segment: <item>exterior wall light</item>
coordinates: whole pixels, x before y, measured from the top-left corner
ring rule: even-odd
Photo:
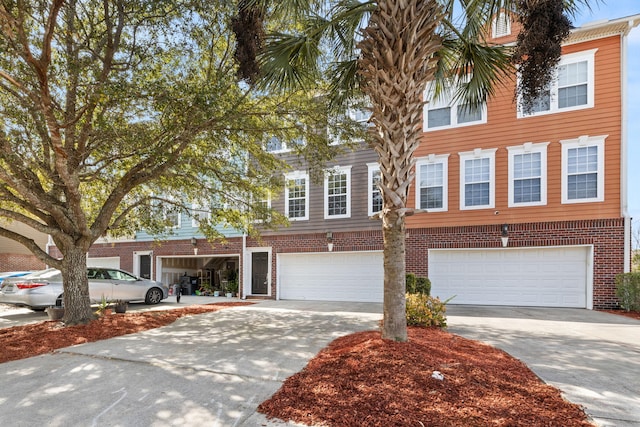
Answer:
[[[332,252],[333,248],[333,236],[331,231],[328,231],[326,235],[328,251],[331,252]]]
[[[196,255],[198,254],[197,241],[195,237],[192,237],[191,239],[191,243],[193,246],[194,255]]]
[[[503,224],[501,227],[501,237],[502,245],[503,247],[507,247],[509,238],[508,231],[508,224]]]

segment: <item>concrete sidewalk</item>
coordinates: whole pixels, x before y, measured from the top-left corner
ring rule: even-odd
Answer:
[[[522,361],[544,381],[560,389],[568,400],[584,406],[586,411],[601,427],[640,427],[640,321],[612,314],[582,309],[464,306],[450,305],[447,310],[449,331],[465,337],[485,342],[501,349]]]
[[[303,368],[313,356],[335,338],[360,330],[375,329],[381,316],[381,304],[370,304],[264,301],[254,305],[227,309],[214,313],[185,317],[165,327],[97,342],[66,348],[50,354],[3,364],[0,382],[0,425],[9,426],[242,426],[284,425],[270,422],[256,412],[257,406],[279,389],[283,380]]]

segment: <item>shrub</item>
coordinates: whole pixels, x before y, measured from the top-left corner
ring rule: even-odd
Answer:
[[[407,273],[405,277],[406,287],[406,293],[411,294],[415,294],[416,292],[416,281],[417,283],[416,275],[413,273]]]
[[[431,287],[431,283],[429,279],[425,277],[417,277],[416,282],[416,293],[418,293],[423,294],[428,296],[430,295]]]
[[[640,311],[640,273],[624,273],[616,275],[616,295],[620,301],[620,306],[627,311]]]
[[[420,293],[415,294],[406,294],[406,317],[408,326],[419,326],[428,327],[433,326],[442,328],[446,327],[446,305],[451,299],[441,302],[439,298]]]

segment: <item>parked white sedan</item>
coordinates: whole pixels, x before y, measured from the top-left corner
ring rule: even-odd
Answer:
[[[115,300],[132,301],[143,301],[147,304],[157,304],[168,297],[168,286],[161,283],[137,277],[127,272],[118,269],[89,267],[87,271],[89,282],[89,290],[90,298],[93,303],[100,302],[103,298],[109,301]],[[50,306],[61,306],[63,302],[63,289],[61,272],[56,269],[46,269],[22,277],[8,278],[3,282],[0,291],[0,303],[29,307],[33,309],[43,309]]]

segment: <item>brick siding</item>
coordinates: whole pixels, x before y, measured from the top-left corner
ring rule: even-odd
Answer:
[[[2,253],[0,256],[0,271],[6,272],[13,271],[40,270],[46,268],[45,264],[33,255],[23,254],[10,254]]]
[[[615,296],[615,275],[624,270],[624,219],[608,219],[604,220],[586,220],[509,224],[509,248],[518,248],[556,246],[594,245],[593,294],[594,308],[605,309],[617,307],[617,300]],[[407,271],[422,276],[428,276],[428,265],[427,254],[429,249],[472,248],[501,248],[501,225],[484,225],[480,226],[463,226],[407,229],[406,263]],[[301,234],[285,234],[274,236],[263,236],[260,240],[247,238],[247,247],[270,247],[272,252],[271,294],[275,299],[277,278],[277,255],[281,253],[303,253],[328,252],[326,232]],[[177,256],[193,256],[193,247],[188,240],[161,242],[130,242],[94,245],[91,250],[91,257],[120,256],[121,269],[133,271],[133,251],[153,250],[155,266],[155,257]],[[332,232],[333,252],[372,251],[383,249],[382,232],[374,231]],[[232,238],[223,243],[211,244],[202,240],[198,241],[198,256],[209,254],[239,256],[242,249],[242,238]]]

